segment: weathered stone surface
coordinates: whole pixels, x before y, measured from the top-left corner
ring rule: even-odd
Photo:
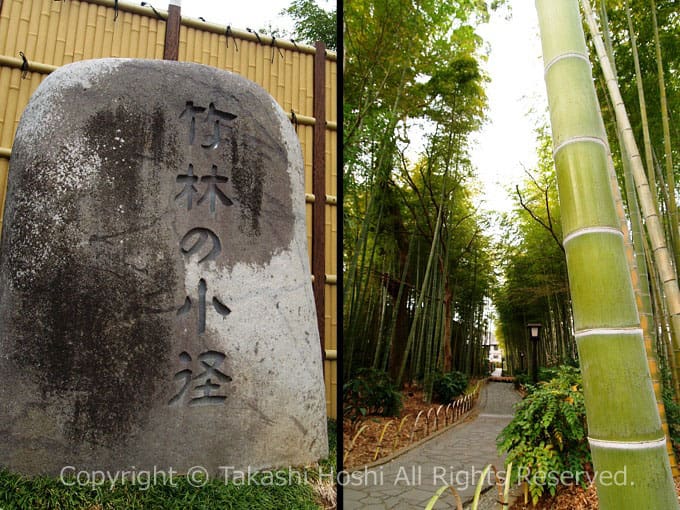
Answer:
[[[20,122],[13,149],[0,259],[0,465],[29,474],[58,474],[65,464],[81,469],[169,469],[183,472],[198,464],[217,474],[223,465],[241,469],[305,464],[326,454],[325,403],[320,350],[307,258],[302,157],[293,127],[272,98],[256,85],[234,74],[199,65],[174,62],[108,59],[67,65],[49,76],[34,94]]]

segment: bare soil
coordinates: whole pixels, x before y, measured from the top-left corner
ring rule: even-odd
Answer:
[[[596,510],[599,508],[598,503],[598,499],[595,487],[592,483],[586,490],[579,486],[560,487],[554,497],[545,497],[540,500],[536,506],[532,506],[530,500],[528,504],[524,504],[524,498],[520,496],[510,510]],[[680,502],[680,477],[676,477],[674,481],[677,495]]]

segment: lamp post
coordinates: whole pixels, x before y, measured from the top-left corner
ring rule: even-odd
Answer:
[[[540,336],[540,332],[542,325],[539,323],[531,323],[527,325],[531,345],[532,353],[531,378],[533,383],[536,384],[538,380],[538,343]]]

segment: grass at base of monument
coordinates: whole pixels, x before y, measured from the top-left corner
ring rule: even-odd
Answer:
[[[297,484],[281,486],[258,486],[252,483],[241,486],[212,480],[202,487],[193,487],[185,477],[178,477],[173,481],[173,486],[161,484],[154,485],[145,490],[129,485],[108,486],[104,485],[94,488],[79,486],[65,487],[60,480],[42,478],[28,479],[2,471],[0,475],[0,506],[3,510],[52,509],[86,510],[151,509],[283,509],[319,510],[313,489],[309,484]]]
[[[232,509],[273,510],[281,509],[302,510],[317,510],[325,508],[311,484],[319,479],[319,474],[336,473],[336,455],[335,422],[329,421],[329,457],[321,461],[318,466],[260,473],[248,477],[239,482],[219,480],[210,480],[200,487],[194,486],[186,476],[173,476],[172,483],[140,484],[125,484],[79,485],[74,477],[63,480],[76,485],[67,485],[59,478],[37,477],[31,478],[0,470],[0,510],[26,510],[30,509],[53,510],[87,510],[154,509],[181,510],[188,509],[223,510]],[[282,480],[293,480],[293,483],[276,483]]]

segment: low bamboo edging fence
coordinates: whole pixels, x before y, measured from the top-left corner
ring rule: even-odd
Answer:
[[[430,435],[455,423],[471,411],[485,381],[483,380],[478,382],[470,392],[457,398],[448,404],[436,404],[425,410],[421,410],[415,415],[407,414],[400,418],[391,419],[383,425],[376,444],[373,450],[372,461],[374,462],[398,451],[426,438]],[[367,417],[354,425],[349,443],[345,445],[345,450],[343,456],[343,464],[346,464],[348,459],[357,445],[357,442],[369,428],[367,422],[372,419]],[[391,445],[386,439],[387,433],[392,428],[395,432]],[[399,439],[408,431],[406,444],[399,448]]]

